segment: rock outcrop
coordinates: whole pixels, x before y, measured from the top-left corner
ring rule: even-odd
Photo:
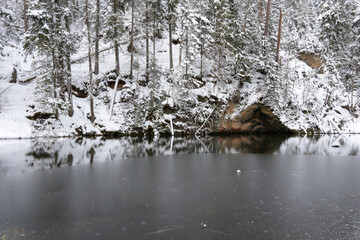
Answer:
[[[291,133],[291,130],[284,125],[282,123],[278,117],[274,115],[270,108],[260,103],[256,103],[251,105],[246,108],[238,115],[234,115],[234,111],[235,105],[231,104],[222,116],[220,120],[219,133],[222,134],[251,133],[252,134],[286,134]]]

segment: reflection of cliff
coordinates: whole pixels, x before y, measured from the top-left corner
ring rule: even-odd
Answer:
[[[271,154],[278,150],[280,146],[286,138],[266,135],[243,135],[245,136],[240,136],[228,137],[224,138],[220,137],[219,140],[221,151],[223,153],[230,152],[253,153],[262,153]]]

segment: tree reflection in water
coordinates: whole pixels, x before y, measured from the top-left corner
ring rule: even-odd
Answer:
[[[267,135],[263,136],[246,135],[246,136],[217,137],[197,138],[159,138],[154,140],[131,138],[108,139],[100,138],[48,138],[13,140],[0,140],[0,147],[2,150],[0,154],[0,171],[1,175],[5,175],[10,171],[20,172],[35,169],[51,169],[60,167],[108,161],[113,161],[125,158],[142,157],[175,154],[204,153],[250,153],[273,154],[293,154],[330,155],[359,155],[360,139],[359,135],[336,136],[330,135],[320,135],[313,137],[292,137],[287,139]],[[336,139],[341,147],[335,148],[331,146]]]

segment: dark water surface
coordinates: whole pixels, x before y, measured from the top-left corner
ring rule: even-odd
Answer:
[[[327,139],[288,139],[284,142],[266,139],[262,143],[274,144],[275,148],[259,145],[254,147],[269,154],[238,153],[255,146],[235,138],[221,140],[224,144],[217,144],[207,140],[193,140],[196,144],[185,142],[177,144],[175,139],[170,147],[167,141],[155,150],[153,143],[137,143],[144,147],[126,145],[124,141],[82,140],[78,142],[45,139],[41,142],[14,141],[1,144],[0,166],[0,239],[162,239],[360,239],[360,160],[357,155],[357,140],[350,137],[338,139],[334,137]],[[191,147],[199,152],[215,149],[225,153],[189,154],[169,155],[181,149],[191,149]],[[133,157],[126,155],[135,152],[143,154],[148,157]],[[333,141],[339,141],[341,147],[331,148]],[[15,163],[20,164],[21,171],[16,171]]]

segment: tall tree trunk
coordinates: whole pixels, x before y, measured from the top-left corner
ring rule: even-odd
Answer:
[[[149,4],[148,0],[146,0],[146,4],[145,21],[145,28],[146,46],[146,68],[145,77],[147,83],[149,80],[149,46]]]
[[[248,14],[250,9],[249,10],[250,0],[247,1],[246,10],[244,16],[244,20],[243,31],[245,34],[246,27],[246,23]]]
[[[85,18],[85,22],[87,30],[88,51],[89,70],[89,84],[88,88],[90,101],[90,121],[93,123],[95,119],[93,103],[93,89],[92,70],[91,51],[91,45],[90,26],[89,17],[88,4],[88,0],[85,0],[85,14],[86,14]]]
[[[179,64],[181,64],[182,60],[182,56],[183,44],[182,40],[184,39],[180,39],[179,55]],[[183,32],[183,21],[181,21],[181,32]]]
[[[267,36],[268,34],[269,22],[270,14],[270,10],[271,0],[268,0],[267,4],[266,17],[265,28],[264,32],[264,36]]]
[[[203,69],[204,51],[204,38],[203,23],[204,25],[202,18],[204,13],[203,12],[203,4],[204,6],[203,0],[201,0],[200,5],[200,16],[201,16],[199,24],[200,32],[200,77],[202,80],[203,74]]]
[[[56,73],[57,79],[57,83],[60,87],[59,96],[61,100],[65,102],[66,100],[65,91],[66,93],[66,85],[65,81],[66,75],[66,65],[65,67],[66,50],[63,43],[62,42],[56,45],[55,53],[57,53],[55,57],[57,58],[56,60],[57,62],[56,67],[57,75]],[[55,0],[54,3],[55,3],[56,11],[53,17],[54,17],[54,25],[55,23],[57,29],[61,29],[63,24],[60,14],[61,14],[59,10],[60,6],[60,0]]]
[[[219,45],[218,50],[218,63],[217,76],[217,80],[216,85],[219,89],[219,87],[221,76],[221,63],[222,51],[222,47],[223,46]]]
[[[259,23],[262,24],[263,22],[263,0],[260,0],[259,3],[259,10],[258,15]]]
[[[52,57],[53,69],[52,73],[53,91],[53,96],[56,101],[57,99],[57,60],[55,52],[55,48],[53,48],[52,51]],[[57,103],[54,110],[55,117],[57,120],[59,116],[58,105]]]
[[[169,0],[168,1],[168,23],[169,39],[169,66],[171,71],[173,68],[173,57],[172,40],[172,17],[171,8]]]
[[[156,18],[153,18],[153,52],[152,67],[152,82],[151,99],[151,108],[155,107],[154,106],[154,93],[155,89],[156,71]]]
[[[27,32],[28,30],[28,20],[27,15],[28,7],[27,0],[23,0],[23,15],[24,27],[24,31]]]
[[[120,66],[119,51],[119,45],[117,40],[115,38],[114,42],[115,56],[115,62],[116,66],[115,70],[116,76],[119,76],[120,74]]]
[[[203,48],[203,43],[201,43],[200,50],[200,76],[201,80],[203,76],[203,57],[204,53]]]
[[[70,54],[67,54],[67,70],[68,74],[67,79],[67,83],[68,101],[69,105],[68,114],[71,118],[73,116],[74,112],[73,104],[72,93],[72,84],[71,67],[71,63]]]
[[[66,54],[66,59],[67,79],[67,83],[68,101],[69,105],[68,114],[71,118],[73,116],[74,112],[73,106],[72,91],[72,84],[71,65],[71,58],[69,51],[67,51]],[[68,33],[70,33],[70,20],[68,16],[65,19],[65,25]],[[70,0],[67,0],[65,4],[69,5],[68,2]]]
[[[119,46],[117,38],[118,36],[118,30],[116,26],[114,26],[114,43],[115,61],[116,66],[115,69],[116,75],[119,76],[120,74],[120,67],[119,50]],[[113,4],[113,13],[116,14],[117,12],[117,0],[112,0]]]
[[[186,60],[185,65],[185,79],[188,80],[188,75],[189,75],[188,71],[189,67],[189,46],[188,31],[188,27],[185,27],[185,62]]]
[[[100,0],[96,0],[96,13],[95,30],[95,59],[94,74],[97,75],[99,74],[99,48],[100,30]]]
[[[129,75],[130,79],[133,79],[133,72],[134,54],[134,14],[135,2],[136,1],[132,0],[132,4],[131,19],[131,24],[130,41],[130,51],[131,55],[130,64],[130,71]]]
[[[280,9],[279,25],[278,30],[277,46],[276,53],[276,62],[280,65],[279,51],[280,49],[281,34],[282,20],[282,9]]]

